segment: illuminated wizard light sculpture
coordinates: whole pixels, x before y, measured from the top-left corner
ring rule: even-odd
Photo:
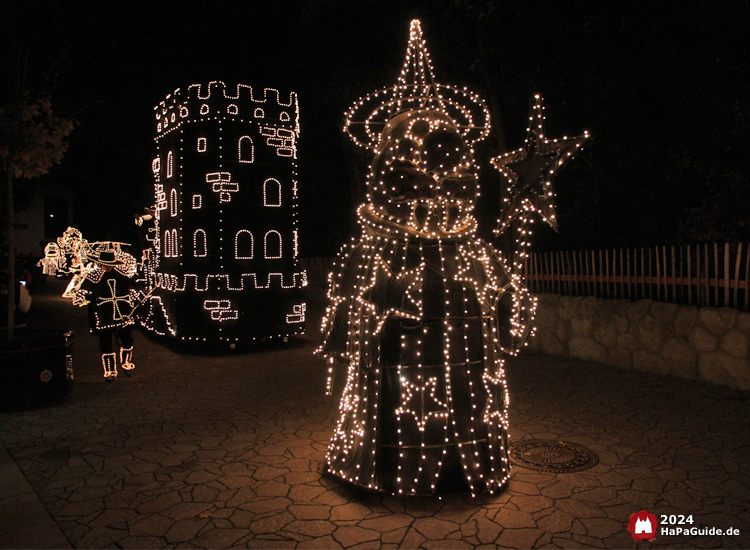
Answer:
[[[335,359],[349,364],[339,408],[340,415],[327,453],[327,466],[331,473],[361,486],[399,494],[431,494],[449,491],[492,492],[502,487],[509,478],[507,409],[509,401],[502,361],[524,345],[531,331],[537,301],[523,286],[521,266],[528,239],[529,213],[540,210],[553,220],[551,178],[564,160],[560,152],[571,153],[583,143],[584,137],[570,150],[550,145],[538,128],[532,144],[510,156],[496,158],[495,165],[505,171],[512,188],[501,218],[502,231],[515,219],[523,219],[513,265],[509,265],[493,247],[476,237],[477,222],[472,214],[478,193],[472,145],[488,135],[491,119],[483,101],[471,92],[436,83],[418,20],[413,20],[405,65],[396,86],[373,93],[354,104],[347,114],[345,129],[355,142],[376,153],[368,180],[367,202],[358,208],[361,236],[343,249],[331,275],[330,304],[323,322],[323,342],[318,352],[329,358],[329,394]]]
[[[234,87],[215,81],[176,90],[155,108],[158,156],[152,162],[155,190],[153,245],[143,262],[147,287],[153,291],[143,322],[145,327],[157,333],[186,340],[225,342],[283,337],[304,332],[306,306],[303,297],[306,276],[298,262],[296,145],[299,135],[297,94],[283,94],[274,89],[255,89],[241,84]]]

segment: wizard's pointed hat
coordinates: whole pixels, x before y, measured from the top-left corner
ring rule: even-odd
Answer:
[[[381,134],[388,120],[401,112],[426,109],[439,111],[450,117],[455,123],[466,142],[470,145],[486,137],[490,129],[490,114],[483,100],[477,95],[465,88],[461,89],[435,83],[431,62],[422,33],[420,21],[414,18],[410,25],[410,36],[405,61],[397,84],[366,96],[353,104],[346,114],[346,121],[344,129],[356,144],[376,151]]]

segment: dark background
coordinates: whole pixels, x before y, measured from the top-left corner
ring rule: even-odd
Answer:
[[[720,241],[750,241],[748,115],[747,2],[656,2],[654,7],[598,2],[432,0],[424,3],[332,0],[263,3],[255,1],[69,2],[21,0],[0,3],[2,104],[12,88],[14,59],[28,51],[27,83],[32,92],[44,86],[58,112],[73,114],[79,122],[62,163],[41,179],[17,182],[19,207],[42,181],[75,190],[75,224],[89,240],[135,241],[133,215],[154,202],[150,161],[155,156],[153,107],[175,88],[216,80],[297,91],[300,100],[301,140],[299,146],[301,213],[301,256],[332,255],[357,229],[352,225],[354,208],[361,202],[370,158],[342,133],[343,114],[359,96],[395,83],[404,59],[410,18],[420,17],[438,82],[473,88],[488,101],[495,125],[491,137],[476,149],[483,191],[477,211],[484,236],[488,238],[499,209],[501,180],[488,164],[489,156],[520,147],[525,136],[529,97],[538,91],[545,97],[548,137],[580,134],[586,128],[595,138],[557,178],[559,235],[543,229],[535,240],[535,250],[581,249]]]

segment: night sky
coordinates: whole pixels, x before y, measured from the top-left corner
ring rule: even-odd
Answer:
[[[433,0],[425,3],[326,0],[303,2],[216,1],[212,2],[71,2],[23,0],[0,3],[0,32],[2,43],[2,102],[7,101],[14,47],[30,48],[28,82],[34,92],[53,67],[46,89],[60,113],[74,113],[79,122],[63,162],[41,181],[70,187],[75,193],[74,223],[88,240],[135,240],[133,214],[154,202],[150,161],[155,156],[153,107],[174,89],[212,80],[297,91],[300,102],[301,138],[299,149],[302,256],[333,255],[352,232],[353,209],[362,199],[369,159],[342,134],[343,112],[360,96],[395,82],[403,61],[411,18],[420,17],[438,82],[472,88],[489,102],[495,126],[492,136],[477,150],[483,192],[477,214],[486,237],[498,212],[500,177],[489,168],[488,158],[523,144],[530,95],[539,92],[545,97],[548,137],[580,134],[585,128],[595,136],[591,143],[557,178],[561,234],[543,230],[536,241],[536,250],[633,246],[750,239],[748,118],[750,111],[746,41],[749,8],[746,1],[659,3],[661,7],[639,7],[603,2]],[[19,184],[31,191],[35,182]]]

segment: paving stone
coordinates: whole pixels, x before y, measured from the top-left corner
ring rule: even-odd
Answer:
[[[219,477],[215,474],[210,473],[204,470],[200,470],[190,473],[184,480],[184,482],[191,485],[202,485]]]
[[[491,518],[497,524],[505,528],[517,529],[522,528],[529,528],[536,527],[536,523],[531,514],[524,512],[505,508],[497,511],[497,513]]]
[[[509,483],[506,490],[512,493],[518,493],[526,495],[539,495],[540,491],[538,487],[534,484],[526,482],[517,481],[512,477]]]
[[[338,527],[329,521],[321,520],[300,520],[298,519],[291,522],[284,527],[284,531],[287,532],[299,533],[311,537],[318,537],[331,534]]]
[[[474,546],[462,540],[426,540],[422,545],[422,547],[431,550],[439,550],[443,549],[447,550],[458,549],[470,549]]]
[[[64,531],[65,535],[70,542],[75,545],[80,540],[91,530],[89,526],[77,524],[71,528],[66,528]],[[15,546],[11,545],[8,547],[12,548]]]
[[[346,491],[342,491],[337,489],[333,490],[325,490],[321,487],[312,487],[307,485],[294,487],[299,490],[289,495],[296,500],[305,499],[312,500],[317,503],[335,506],[346,504],[350,501],[351,495]],[[302,494],[298,496],[299,492]]]
[[[170,529],[174,522],[172,519],[156,514],[138,516],[132,519],[129,523],[129,530],[131,535],[162,536]]]
[[[187,542],[192,541],[201,530],[209,523],[208,519],[201,519],[191,518],[174,522],[164,536],[165,540],[169,543]]]
[[[68,501],[72,503],[87,500],[96,499],[110,495],[115,490],[111,487],[105,486],[104,487],[94,486],[85,486],[74,489],[67,498]]]
[[[496,541],[497,546],[512,548],[533,548],[536,542],[542,534],[538,529],[504,529]]]
[[[681,512],[694,512],[702,509],[701,503],[692,498],[686,490],[676,489],[671,491],[666,492],[661,495],[664,500],[674,509],[678,510]]]
[[[315,549],[325,550],[335,548],[343,548],[332,536],[328,535],[326,536],[320,537],[307,541],[299,542],[295,547],[299,549],[306,549],[317,550]],[[257,547],[261,549],[261,546]]]
[[[520,496],[513,499],[513,503],[517,506],[519,510],[531,513],[546,509],[553,505],[553,499],[543,496]]]
[[[377,531],[383,533],[393,532],[395,530],[407,527],[414,523],[415,528],[421,532],[413,517],[407,514],[398,513],[394,514],[390,514],[370,519],[366,519],[358,523],[359,526]]]
[[[571,534],[571,540],[577,543],[586,547],[597,548],[609,548],[603,541],[597,538],[575,533]]]
[[[121,528],[127,528],[127,523],[135,518],[137,515],[134,510],[124,509],[106,509],[92,521],[87,523],[93,527],[110,527],[117,528],[118,524],[125,526]]]
[[[122,538],[117,541],[118,546],[124,549],[130,549],[134,550],[143,549],[160,549],[165,547],[164,540],[160,537],[130,536]]]
[[[407,531],[399,546],[405,550],[410,550],[420,548],[422,543],[427,539],[417,531],[410,527]]]
[[[288,496],[291,487],[288,484],[275,481],[266,481],[252,487],[253,489],[258,496]],[[232,478],[235,479],[246,479],[252,481],[252,478]]]
[[[316,482],[320,479],[320,475],[316,472],[289,472],[284,474],[282,478],[284,482],[290,485],[299,485],[312,482]]]
[[[562,510],[558,509],[552,513],[538,520],[537,525],[541,530],[551,533],[558,533],[569,532],[571,529],[572,523],[575,518],[573,515]]]
[[[405,501],[405,512],[414,517],[419,517],[434,516],[444,505],[441,501],[425,497],[418,497],[414,498],[410,498]]]
[[[251,548],[268,549],[278,549],[282,550],[296,548],[299,543],[298,541],[288,539],[272,540],[263,540],[255,538],[251,540],[249,547]],[[241,547],[246,545],[237,544],[237,546]]]
[[[137,511],[141,514],[152,514],[161,512],[181,502],[181,497],[176,493],[171,491],[162,494],[154,498],[145,501],[137,507]]]
[[[477,510],[477,505],[473,506],[466,503],[459,504],[446,504],[433,516],[439,519],[443,519],[453,521],[460,524],[468,520]]]
[[[269,498],[256,498],[241,505],[242,509],[258,514],[273,512],[284,510],[293,502],[287,498],[279,497]]]
[[[383,545],[388,544],[394,544],[398,545],[403,539],[409,529],[408,527],[402,527],[382,534],[380,540]]]
[[[220,493],[219,490],[201,485],[196,485],[191,492],[191,499],[195,502],[202,502],[211,503],[215,501]]]
[[[623,530],[629,517],[621,521],[617,521],[610,518],[585,518],[578,520],[585,526],[588,536],[603,540]],[[634,513],[638,511],[634,509]]]
[[[332,507],[331,510],[330,520],[336,522],[354,520],[361,520],[367,517],[371,513],[371,509],[359,503],[348,503]]]
[[[352,525],[353,526],[346,526],[338,527],[333,534],[334,539],[340,543],[344,548],[348,548],[358,544],[372,541],[379,540],[381,534],[376,531]]]
[[[181,502],[161,512],[161,515],[176,520],[181,520],[198,517],[202,513],[211,508],[211,505],[207,503],[203,503]]]
[[[331,507],[326,505],[317,505],[307,504],[303,505],[295,504],[288,507],[290,513],[300,520],[323,519],[329,519],[331,512]]]
[[[403,512],[405,509],[405,503],[403,499],[394,496],[388,495],[384,495],[381,502],[384,507],[393,512]]]
[[[113,546],[115,542],[127,536],[127,532],[106,527],[98,527],[92,529],[76,542],[76,548],[104,548]]]
[[[102,510],[104,506],[104,500],[99,498],[87,500],[72,503],[66,506],[59,512],[58,516],[85,516],[94,512]]]
[[[296,519],[287,511],[284,511],[258,520],[251,523],[250,528],[251,531],[256,534],[269,533],[275,533],[281,530],[285,526]]]
[[[563,498],[567,498],[571,496],[573,491],[573,487],[561,481],[558,481],[552,485],[545,487],[541,489],[541,494],[550,498],[554,499]]]
[[[279,478],[290,472],[287,468],[270,466],[266,465],[262,465],[257,467],[252,476],[255,480],[273,480]]]
[[[477,527],[477,531],[476,536],[479,541],[486,544],[495,541],[501,531],[507,528],[485,517],[479,517],[475,519]]]
[[[569,499],[561,499],[556,501],[556,507],[572,515],[572,516],[581,518],[586,517],[603,517],[606,515],[597,505],[579,500],[575,498],[571,498]]]
[[[227,548],[232,546],[234,542],[246,535],[246,531],[241,529],[213,529],[204,532],[191,542],[195,544],[207,548]]]
[[[311,467],[310,461],[306,459],[298,459],[287,459],[284,463],[284,467],[288,469],[291,472],[303,472],[307,473],[316,470]]]
[[[429,540],[437,540],[445,538],[450,534],[459,530],[459,526],[456,522],[438,519],[436,518],[428,518],[416,518],[411,526],[418,531]]]

